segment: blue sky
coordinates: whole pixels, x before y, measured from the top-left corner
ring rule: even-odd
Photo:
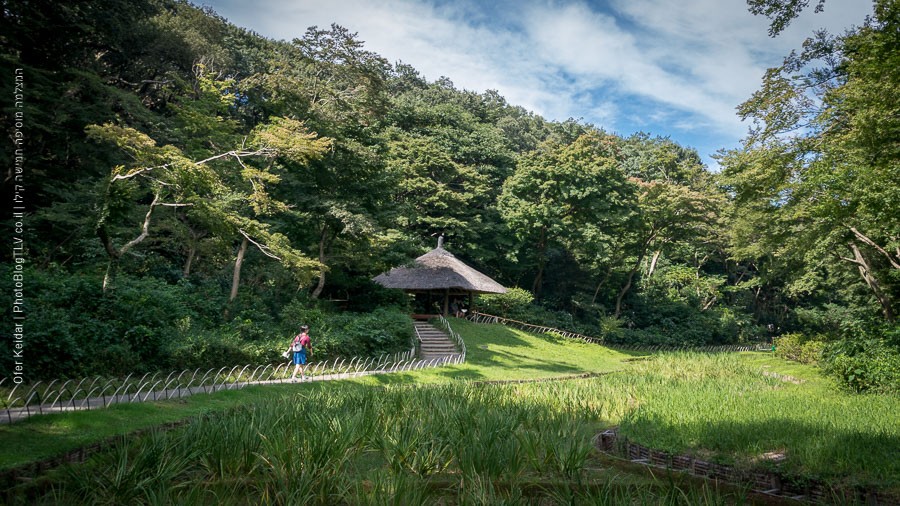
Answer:
[[[235,24],[271,38],[289,40],[302,36],[308,26],[328,27],[334,22],[356,32],[367,48],[394,62],[409,63],[431,82],[445,75],[459,88],[481,92],[495,88],[512,104],[522,106],[552,120],[578,118],[625,137],[639,130],[666,137],[695,148],[712,168],[716,167],[710,156],[721,148],[737,148],[748,127],[735,115],[735,107],[758,89],[765,69],[781,64],[782,58],[820,27],[835,33],[862,23],[873,7],[869,0],[829,0],[821,14],[810,8],[775,40],[767,36],[768,19],[749,14],[744,0],[458,0],[193,0],[199,5],[209,6]]]

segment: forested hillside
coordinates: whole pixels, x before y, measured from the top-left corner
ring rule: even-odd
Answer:
[[[27,141],[25,245],[26,353],[32,378],[271,360],[298,323],[312,324],[326,356],[380,353],[406,346],[408,300],[371,282],[372,277],[432,249],[442,233],[452,254],[516,291],[479,302],[486,310],[625,343],[691,345],[761,341],[796,332],[795,341],[821,341],[835,371],[847,377],[862,362],[900,368],[900,332],[895,322],[900,286],[900,7],[895,0],[879,0],[870,23],[838,37],[821,33],[764,78],[761,89],[738,109],[753,125],[742,149],[720,154],[721,172],[707,170],[696,151],[658,133],[616,134],[578,120],[551,122],[490,92],[458,90],[448,77],[423,76],[407,64],[388,62],[342,26],[312,27],[292,42],[270,40],[231,24],[210,11],[171,0],[97,0],[90,2],[4,2],[1,64],[6,77],[23,68]],[[10,351],[1,353],[0,377],[13,368]],[[3,125],[11,125],[15,106],[4,100]],[[860,391],[888,380],[852,380]],[[1,96],[13,96],[13,79],[3,78]],[[14,149],[2,150],[4,166],[14,167]],[[4,319],[12,322],[13,300],[7,300]],[[8,196],[14,183],[11,170],[3,185]]]

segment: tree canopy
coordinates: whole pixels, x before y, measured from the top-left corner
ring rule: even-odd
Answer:
[[[509,102],[496,91],[461,91],[446,76],[430,81],[409,64],[391,64],[342,26],[311,27],[292,41],[274,41],[230,24],[210,10],[178,0],[101,0],[90,2],[5,3],[0,64],[4,69],[23,68],[29,81],[29,267],[49,288],[37,298],[47,307],[34,315],[36,353],[48,347],[52,333],[77,333],[55,326],[67,306],[51,294],[96,290],[109,299],[144,281],[192,302],[178,325],[257,335],[282,317],[284,309],[330,301],[358,310],[406,301],[379,291],[370,278],[430,250],[441,233],[456,256],[505,285],[531,290],[536,319],[586,333],[603,333],[622,341],[679,344],[747,341],[795,330],[841,337],[894,324],[900,298],[900,26],[900,1],[876,0],[871,18],[841,35],[816,33],[763,77],[760,89],[737,109],[752,124],[741,148],[718,154],[722,172],[709,172],[694,149],[643,131],[624,138],[578,120],[550,121]],[[804,0],[748,0],[749,10],[772,19],[771,34],[777,35],[812,2]],[[14,111],[8,105],[1,113],[6,125]],[[121,320],[127,316],[104,313],[101,319]],[[85,285],[63,291],[75,278]],[[11,152],[0,154],[11,168]],[[10,79],[0,85],[10,96]]]

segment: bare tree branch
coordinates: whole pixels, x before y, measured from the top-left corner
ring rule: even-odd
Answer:
[[[270,252],[268,247],[257,242],[252,239],[246,232],[239,228],[239,231],[247,240],[255,245],[262,253],[271,258],[281,261],[282,259],[275,255]]]
[[[884,256],[887,258],[893,268],[900,269],[900,264],[889,253],[876,243],[872,240],[860,232],[854,227],[849,227],[849,228],[859,240],[868,245],[874,248]]]
[[[149,236],[149,229],[151,216],[156,205],[158,204],[159,194],[157,193],[151,203],[142,226],[142,230],[141,234],[131,241],[122,246],[119,250],[118,255],[120,256],[127,252],[131,248],[141,242]]]
[[[130,179],[131,178],[153,170],[159,169],[163,169],[167,168],[173,164],[170,163],[152,167],[148,167],[136,170],[127,174],[118,174],[112,178],[111,182],[114,182],[118,180]]]
[[[841,256],[838,256],[839,259],[842,260],[858,265],[864,266],[866,265],[852,258],[845,257]]]
[[[712,307],[717,300],[717,296],[715,295],[706,303],[705,303],[701,310],[701,311],[705,311]]]
[[[219,154],[194,163],[195,166],[199,166],[218,159],[231,156],[240,159],[244,157],[255,156],[273,156],[277,154],[277,150],[273,148],[265,147],[254,151],[234,150]]]

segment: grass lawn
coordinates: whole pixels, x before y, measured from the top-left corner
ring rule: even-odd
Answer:
[[[116,436],[209,413],[218,412],[250,402],[265,402],[283,395],[272,388],[249,387],[239,391],[225,391],[214,394],[201,394],[176,400],[127,404],[116,404],[106,409],[35,416],[11,425],[0,425],[0,470],[54,456]]]
[[[236,391],[196,395],[178,400],[114,405],[107,409],[39,416],[11,425],[0,425],[0,470],[51,457],[115,436],[158,425],[246,404],[275,402],[290,393],[323,387],[321,383],[251,387]],[[492,380],[545,378],[592,372],[608,372],[624,367],[622,359],[632,356],[595,345],[529,334],[497,325],[478,325],[463,320],[451,319],[453,328],[464,336],[468,350],[467,363],[430,370],[372,376],[351,380],[358,383],[372,385],[423,383],[439,383],[454,380]]]
[[[192,422],[165,435],[151,435],[59,475],[66,492],[85,501],[134,499],[116,495],[132,485],[110,482],[102,498],[71,484],[93,475],[99,481],[121,479],[123,467],[135,467],[134,452],[169,456],[171,462],[182,462],[178,476],[158,476],[177,485],[152,491],[174,501],[216,502],[210,498],[233,497],[234,501],[269,502],[280,493],[316,495],[323,502],[368,503],[380,493],[422,501],[476,502],[491,499],[515,502],[516,494],[535,494],[560,502],[615,503],[620,500],[672,504],[733,504],[747,499],[740,490],[722,491],[686,484],[690,494],[677,498],[682,487],[656,481],[591,453],[591,437],[604,428],[617,424],[621,435],[652,448],[693,455],[744,467],[780,467],[799,477],[898,491],[900,480],[900,400],[897,396],[848,394],[838,390],[813,367],[784,362],[768,353],[712,354],[670,353],[641,357],[581,342],[536,335],[499,326],[450,321],[467,342],[467,363],[430,370],[363,377],[346,381],[255,387],[170,401],[116,406],[103,410],[36,417],[12,426],[0,426],[0,468],[48,457],[116,435],[191,417]],[[585,373],[608,373],[594,378],[555,382],[476,386],[471,381],[524,380],[576,375]],[[305,491],[277,480],[305,472],[318,489]],[[326,434],[335,453],[308,440]],[[144,473],[159,472],[158,463],[144,462]],[[196,496],[185,495],[185,487],[201,482]],[[197,453],[214,456],[197,468]],[[311,457],[320,466],[312,470],[304,467]],[[775,455],[781,463],[765,460]]]
[[[849,394],[838,390],[812,367],[787,364],[769,355],[756,353],[707,355],[678,353],[661,355],[640,363],[629,373],[610,377],[600,388],[631,392],[639,406],[623,413],[619,423],[621,433],[646,446],[676,453],[688,453],[748,468],[757,467],[777,467],[799,478],[810,478],[844,486],[872,486],[900,491],[900,402],[898,396]]]
[[[592,373],[607,373],[626,369],[631,366],[627,359],[646,354],[637,352],[621,352],[593,344],[562,338],[533,334],[499,325],[477,324],[458,319],[450,319],[452,328],[464,338],[467,348],[466,362],[462,364],[404,374],[396,374],[373,377],[367,380],[379,384],[405,383],[413,380],[419,383],[434,383],[452,380],[488,381],[538,379]]]

